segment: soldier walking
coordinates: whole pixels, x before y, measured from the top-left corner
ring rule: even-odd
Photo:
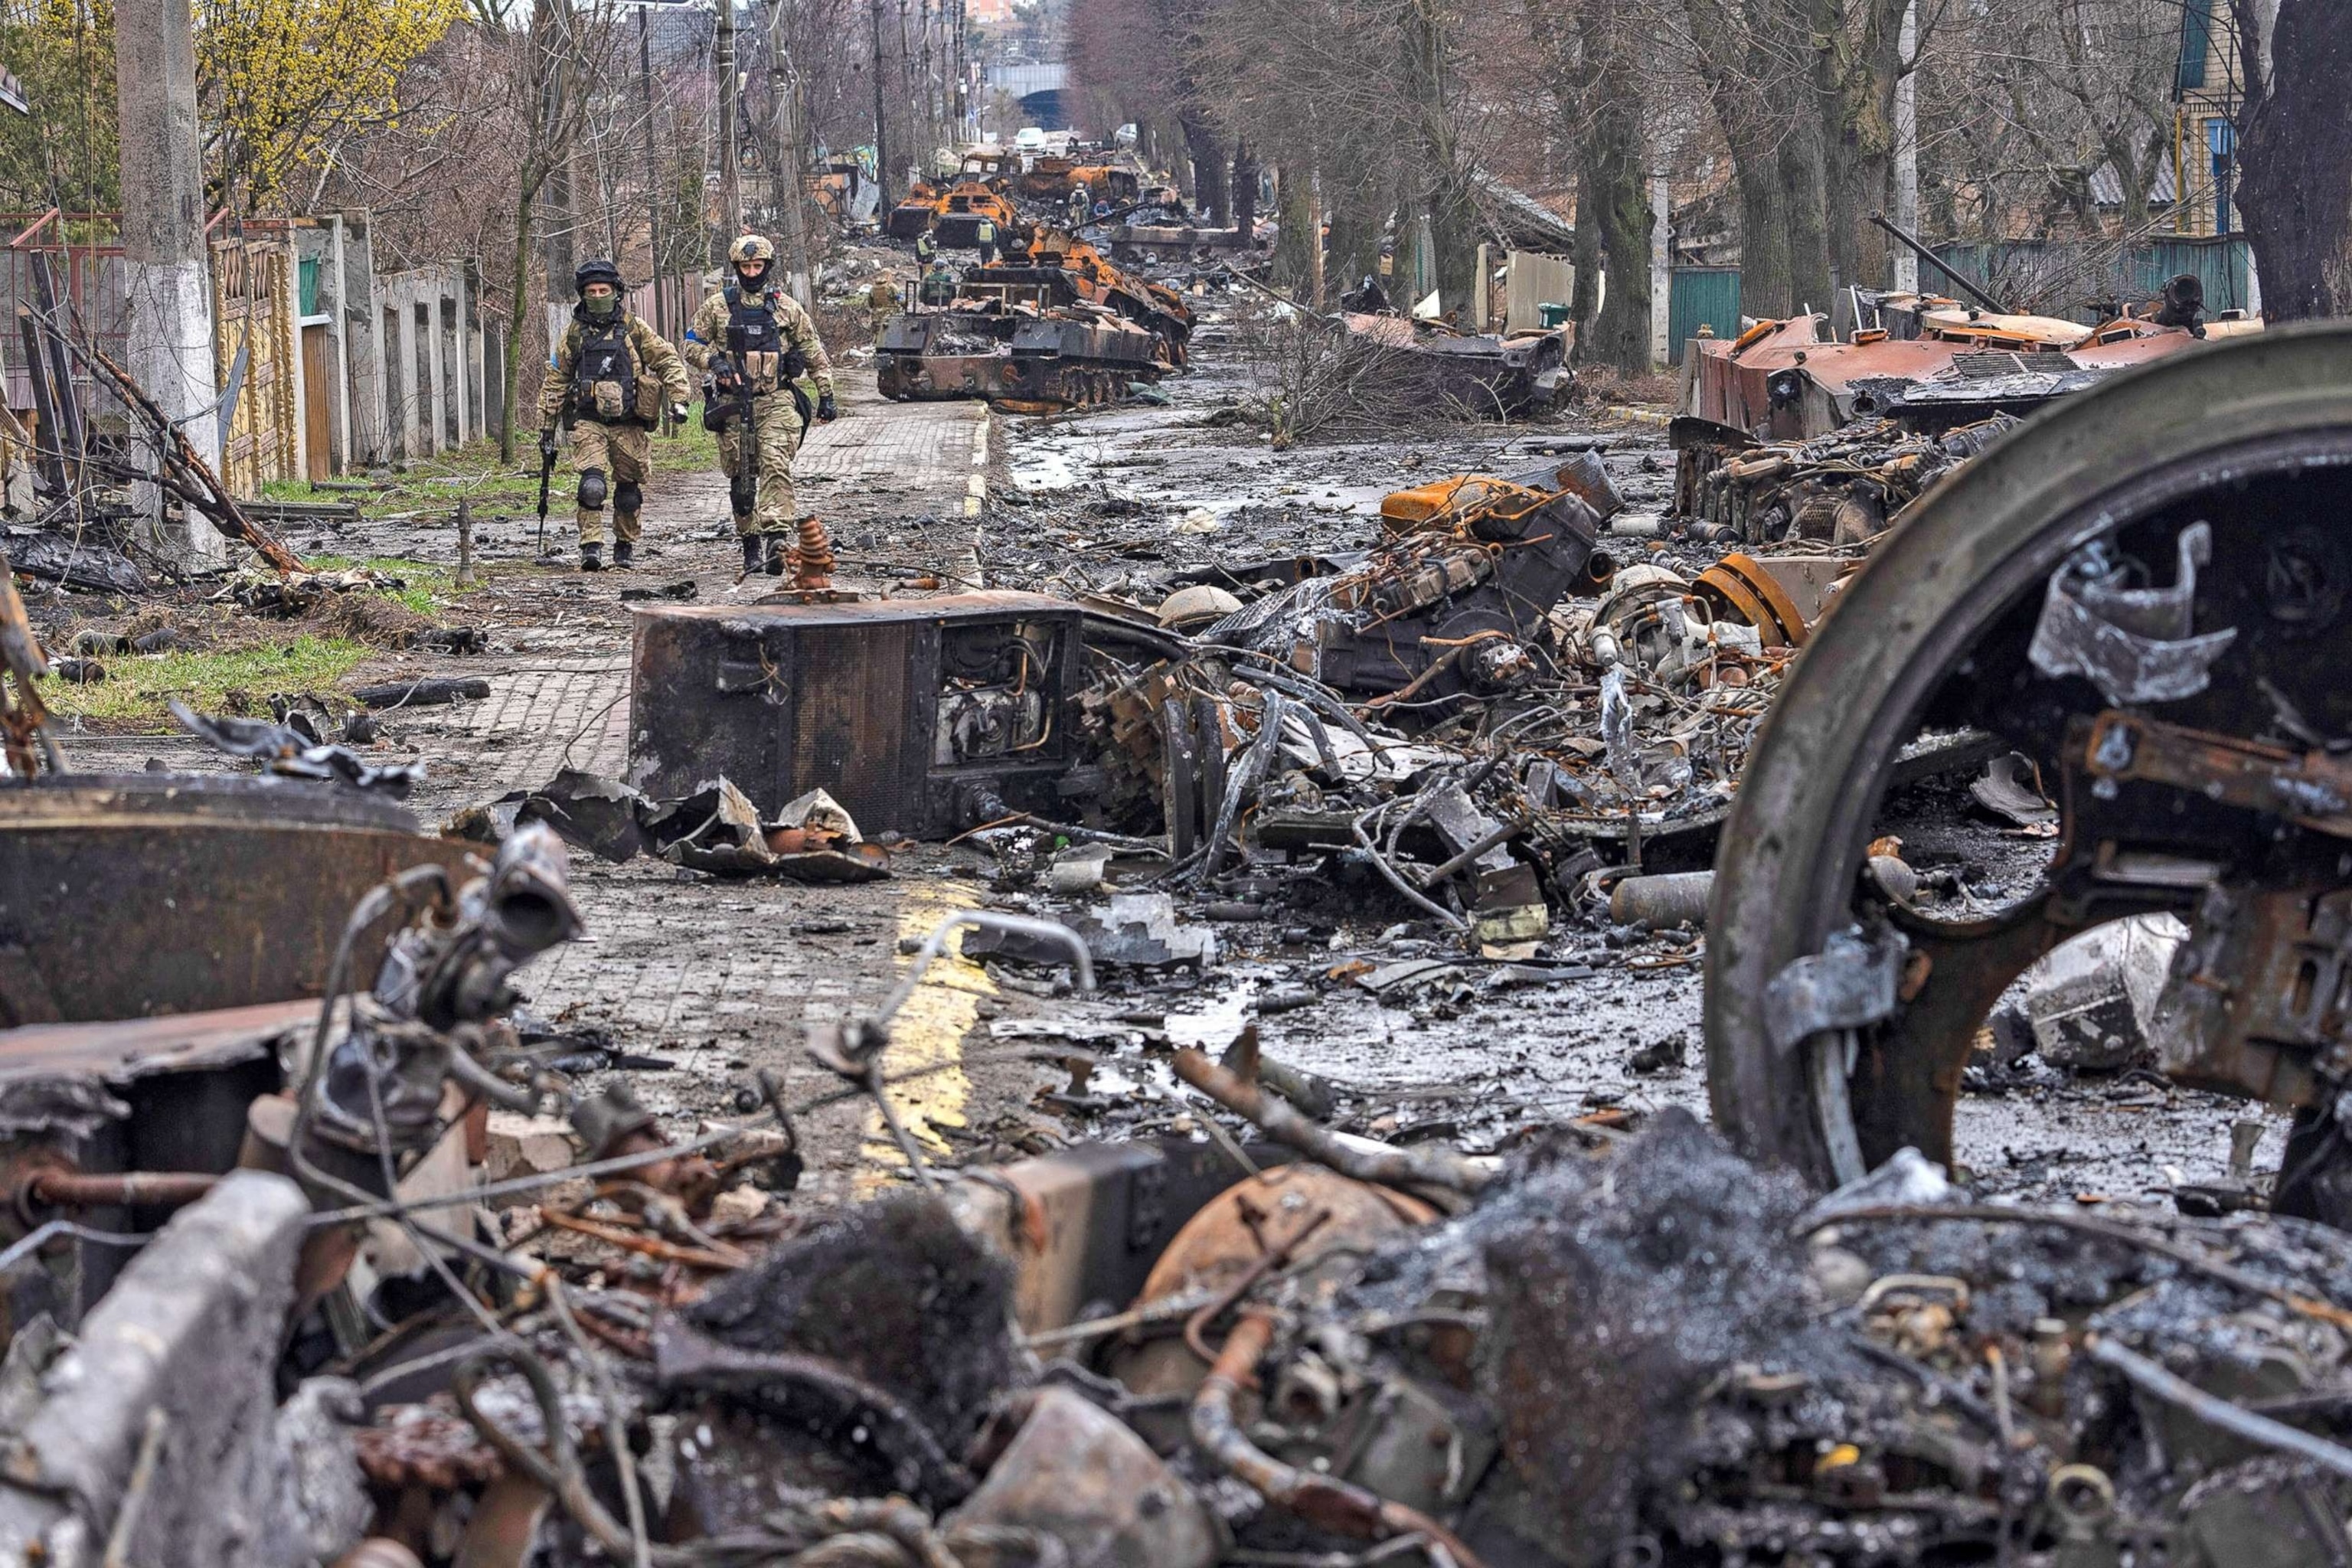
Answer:
[[[686,358],[707,376],[706,424],[719,430],[721,462],[730,479],[730,500],[747,574],[761,569],[781,576],[787,543],[799,520],[790,471],[811,418],[829,422],[837,416],[833,366],[809,312],[774,283],[774,247],[761,236],[739,237],[730,248],[730,280],[701,306],[686,335]],[[819,394],[812,415],[807,396],[795,383],[803,375],[813,375]]]
[[[659,420],[666,396],[674,420],[684,418],[690,386],[680,355],[653,328],[629,311],[620,299],[621,273],[611,259],[590,259],[574,273],[579,303],[551,357],[540,398],[540,447],[544,460],[552,461],[558,420],[571,418],[582,572],[599,571],[608,496],[614,514],[614,565],[629,568],[639,531],[644,483],[650,478],[651,432]]]

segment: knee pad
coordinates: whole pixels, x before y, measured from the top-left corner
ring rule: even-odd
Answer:
[[[577,496],[579,508],[594,511],[603,508],[607,497],[607,480],[604,472],[599,468],[591,468],[582,470],[579,476]]]
[[[750,515],[753,510],[756,499],[756,488],[730,483],[730,494],[731,509],[735,516],[741,517]]]
[[[613,501],[615,511],[622,514],[635,515],[641,510],[642,493],[639,486],[632,481],[624,480],[614,488]]]

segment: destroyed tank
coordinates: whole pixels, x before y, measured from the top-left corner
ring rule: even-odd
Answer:
[[[1018,217],[1001,190],[999,182],[961,178],[940,200],[931,226],[940,245],[950,248],[970,248],[977,246],[979,228],[983,220],[994,224],[1000,245],[1018,229]]]
[[[1024,410],[1047,410],[1117,400],[1132,382],[1151,383],[1185,363],[1192,315],[1180,296],[1114,268],[1090,247],[1050,229],[1038,231],[1028,254],[967,273],[955,303],[945,310],[903,313],[888,323],[877,350],[877,382],[884,396],[896,400],[978,397]]]

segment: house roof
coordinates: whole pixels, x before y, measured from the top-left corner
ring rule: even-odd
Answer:
[[[2113,163],[2102,163],[2089,177],[2089,186],[2094,202],[2104,208],[2123,205],[2122,181]],[[2168,205],[2177,198],[2178,184],[2172,159],[2168,153],[2158,164],[2148,195],[2148,204],[2153,206]]]

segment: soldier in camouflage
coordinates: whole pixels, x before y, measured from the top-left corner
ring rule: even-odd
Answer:
[[[593,259],[582,264],[574,276],[580,301],[552,355],[540,397],[540,446],[543,458],[552,458],[558,420],[571,417],[582,571],[600,571],[607,496],[614,510],[614,565],[628,568],[640,531],[641,487],[650,476],[651,433],[667,400],[674,418],[683,418],[691,387],[677,351],[620,301],[621,275],[612,260]]]
[[[787,544],[799,520],[790,471],[811,417],[828,422],[838,416],[833,366],[809,312],[780,288],[773,276],[774,247],[761,236],[743,236],[730,247],[732,279],[703,304],[686,334],[686,358],[707,374],[705,422],[719,429],[722,467],[730,477],[730,501],[747,574],[763,568],[771,575],[782,574]],[[755,486],[745,488],[739,461],[747,437],[756,444]],[[818,395],[813,412],[796,383],[804,374],[814,379]],[[731,412],[747,387],[750,395],[749,429]]]

